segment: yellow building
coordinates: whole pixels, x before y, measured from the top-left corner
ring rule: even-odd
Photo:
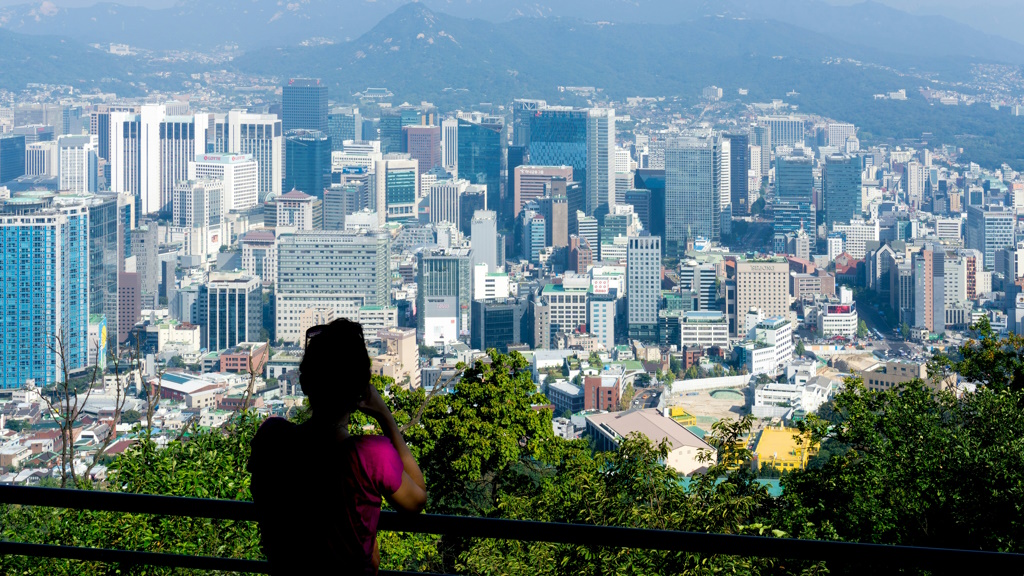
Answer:
[[[687,412],[683,407],[677,406],[673,407],[670,407],[668,415],[671,419],[684,426],[696,426],[697,422],[695,416]]]
[[[803,443],[799,445],[796,438],[800,433],[796,428],[776,427],[770,427],[764,429],[761,433],[755,448],[755,461],[758,466],[772,466],[783,472],[805,468],[810,457],[817,453],[817,446],[809,445],[810,439],[807,434]]]

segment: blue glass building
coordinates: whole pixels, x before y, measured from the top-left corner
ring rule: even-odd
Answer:
[[[63,380],[65,366],[61,363],[62,357],[70,374],[86,369],[88,358],[89,285],[89,209],[82,203],[57,205],[51,193],[24,193],[6,201],[0,210],[0,305],[3,311],[0,344],[0,389],[20,388],[30,379],[42,387]],[[63,354],[57,354],[57,335],[62,341]]]
[[[25,168],[26,139],[24,135],[8,135],[0,136],[0,184],[25,175]]]
[[[286,133],[286,166],[283,189],[285,193],[294,189],[323,200],[323,190],[331,186],[331,138],[324,132],[312,130],[291,130]]]
[[[830,155],[826,160],[823,172],[823,183],[825,222],[830,228],[834,223],[847,224],[855,217],[860,217],[862,212],[862,165],[860,156]]]
[[[587,180],[587,146],[588,114],[587,110],[578,110],[567,108],[546,108],[536,111],[530,118],[528,151],[529,163],[533,165],[554,166],[565,165],[573,167],[573,179],[581,184],[584,198],[587,198],[586,184]],[[592,211],[587,211],[587,215],[592,215]]]
[[[471,184],[486,185],[486,209],[498,212],[499,223],[504,224],[511,221],[511,214],[502,209],[502,194],[501,175],[503,150],[502,125],[475,123],[460,119],[458,123],[458,143],[457,160],[459,177],[468,180]]]

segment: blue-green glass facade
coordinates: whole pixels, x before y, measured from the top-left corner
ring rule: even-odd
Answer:
[[[860,217],[862,210],[862,169],[861,158],[857,156],[832,155],[827,158],[825,164],[823,172],[823,183],[825,222],[830,228],[835,223],[847,224],[855,217]]]
[[[311,130],[293,130],[286,133],[286,164],[283,193],[295,189],[323,200],[323,190],[331,186],[331,138],[323,132]]]
[[[585,184],[587,180],[587,142],[588,112],[584,110],[562,109],[543,109],[534,113],[530,120],[528,151],[530,165],[556,166],[565,165],[573,167],[573,179],[580,183],[586,198]]]
[[[468,180],[471,184],[486,185],[486,209],[499,212],[499,222],[503,222],[512,214],[503,214],[501,197],[502,136],[502,127],[495,125],[479,124],[460,119],[458,123],[458,144],[457,157],[459,177]]]
[[[385,197],[388,208],[389,218],[401,220],[414,220],[418,217],[415,209],[416,199],[416,171],[412,169],[389,169],[385,176]]]
[[[30,379],[43,386],[62,380],[64,368],[56,351],[56,336],[60,336],[68,371],[73,373],[85,368],[88,360],[89,278],[89,218],[86,206],[74,206],[57,209],[48,208],[17,211],[18,200],[8,202],[0,219],[0,308],[3,312],[0,334],[0,390],[22,387]]]

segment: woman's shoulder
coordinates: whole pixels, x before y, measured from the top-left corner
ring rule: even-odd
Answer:
[[[252,441],[253,446],[277,443],[286,441],[291,437],[297,434],[299,430],[299,426],[292,422],[284,418],[278,417],[269,417],[260,426],[255,436]]]

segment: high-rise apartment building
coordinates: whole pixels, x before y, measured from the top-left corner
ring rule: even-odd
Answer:
[[[96,150],[95,137],[86,135],[77,136],[62,136],[57,139],[58,186],[60,191],[66,191],[78,193],[96,192],[98,188],[98,156]]]
[[[390,306],[390,239],[387,233],[338,231],[301,231],[280,235],[278,243],[277,283],[275,288],[276,336],[288,342],[300,342],[303,335],[301,317],[313,310],[329,310],[336,316],[357,320],[359,309],[364,306]]]
[[[654,236],[642,236],[627,238],[627,318],[629,337],[646,342],[657,342],[658,318],[661,296],[661,238]]]
[[[846,224],[855,218],[861,216],[862,210],[862,162],[860,156],[851,156],[839,154],[827,156],[823,172],[823,189],[825,216],[825,224],[830,227],[836,223]]]
[[[285,131],[296,130],[312,130],[327,133],[329,129],[328,122],[328,86],[319,79],[301,78],[289,79],[282,89],[282,126]]]
[[[56,204],[51,193],[23,193],[5,201],[0,208],[0,301],[4,337],[0,341],[3,360],[0,364],[0,389],[20,388],[30,380],[42,387],[62,380],[64,368],[73,373],[85,368],[88,360],[89,286],[89,208],[81,203]],[[61,354],[57,353],[57,336],[63,349]]]
[[[259,199],[259,169],[256,160],[249,154],[225,154],[205,153],[196,155],[195,160],[188,165],[188,179],[208,179],[217,180],[222,183],[222,200],[224,212],[235,211],[246,211],[256,207]]]

